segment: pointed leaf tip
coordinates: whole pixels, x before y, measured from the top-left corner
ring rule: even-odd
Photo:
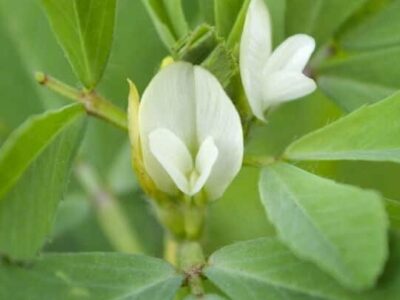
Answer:
[[[93,89],[100,80],[104,72],[110,53],[113,38],[116,4],[116,0],[101,1],[91,0],[41,0],[44,7],[52,28],[74,71],[77,76],[87,89]]]

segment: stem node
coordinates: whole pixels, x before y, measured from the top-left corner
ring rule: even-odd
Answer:
[[[35,78],[38,83],[42,85],[45,85],[47,80],[47,75],[42,72],[36,72],[35,74]]]

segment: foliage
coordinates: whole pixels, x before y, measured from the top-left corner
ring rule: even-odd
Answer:
[[[274,47],[293,34],[306,33],[315,38],[318,48],[305,72],[317,82],[318,90],[303,99],[269,108],[265,124],[254,120],[241,81],[239,54],[241,35],[250,1],[244,0],[141,0],[36,0],[20,2],[5,0],[0,2],[0,37],[3,41],[0,53],[0,87],[2,91],[0,105],[0,299],[310,299],[359,300],[398,299],[400,294],[400,206],[399,167],[400,157],[400,54],[400,0],[358,0],[263,0],[270,10]],[[239,112],[245,139],[245,154],[241,171],[221,198],[211,204],[200,197],[192,198],[153,193],[154,183],[135,161],[136,175],[132,170],[125,111],[128,95],[127,77],[137,84],[139,93],[131,86],[131,95],[139,106],[139,96],[160,68],[167,66],[174,59],[202,66],[215,76]],[[197,232],[194,236],[176,234],[179,230]],[[139,122],[129,115],[130,129]],[[136,135],[132,146],[141,151]],[[68,105],[68,98],[79,104]]]

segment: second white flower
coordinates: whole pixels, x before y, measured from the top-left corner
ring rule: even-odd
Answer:
[[[306,76],[302,73],[315,47],[315,42],[313,38],[304,34],[299,34],[292,36],[287,39],[272,52],[272,34],[270,17],[268,9],[263,0],[251,0],[248,9],[241,40],[240,53],[240,68],[243,85],[253,113],[258,119],[265,121],[264,113],[269,107],[299,98],[311,93],[316,89],[316,85],[314,81]]]

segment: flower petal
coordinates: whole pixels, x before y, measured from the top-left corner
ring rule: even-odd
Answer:
[[[169,130],[164,128],[159,128],[150,133],[149,138],[149,146],[151,151],[154,156],[163,167],[170,177],[181,191],[186,194],[190,194],[190,188],[188,178],[193,169],[193,162],[192,157],[183,141]]]
[[[296,72],[302,72],[309,60],[315,48],[315,42],[313,38],[305,34],[297,34],[286,39],[282,44],[277,47],[269,58],[267,63],[263,71],[264,76],[268,76],[269,74],[281,71]]]
[[[202,188],[206,182],[210,175],[213,167],[217,159],[218,155],[218,149],[215,144],[212,137],[208,137],[202,143],[196,157],[195,167],[197,172],[199,176],[192,187],[191,194],[193,195],[199,192]]]
[[[218,156],[212,170],[210,175],[205,184],[205,189],[210,200],[215,199],[220,197],[236,175],[241,167],[243,155],[243,133],[240,118],[236,109],[220,84],[212,74],[200,67],[194,67],[196,102],[196,115],[197,137],[200,146],[208,137],[212,137],[215,144],[218,149]]]
[[[311,93],[316,89],[316,85],[314,81],[301,73],[291,72],[285,72],[277,72],[272,74],[266,78],[264,84],[264,93],[265,109],[272,105],[275,105],[282,102],[286,102],[292,100],[302,97]]]
[[[153,78],[143,94],[139,110],[139,125],[144,165],[147,172],[160,190],[169,193],[176,193],[177,191],[175,184],[159,162],[150,151],[148,138],[150,133],[154,130],[160,128],[165,128],[172,132],[192,151],[196,144],[195,111],[194,78],[192,65],[185,63],[174,63],[164,68]]]
[[[204,185],[204,189],[210,200],[220,197],[240,169],[243,155],[243,136],[240,118],[234,106],[215,77],[203,68],[180,62],[171,65],[160,71],[151,82],[143,95],[139,111],[139,119],[140,133],[144,163],[146,170],[154,181],[159,189],[168,193],[177,193],[176,184],[182,191],[187,190],[180,175],[169,166],[167,167],[162,153],[158,153],[155,146],[150,151],[149,136],[155,129],[163,128],[172,132],[187,148],[188,153],[196,153],[200,146],[208,137],[212,137],[218,150],[218,156]],[[190,174],[184,174],[188,180]]]
[[[272,42],[271,33],[271,24],[268,10],[263,0],[252,0],[248,8],[240,44],[240,69],[242,81],[251,108],[255,116],[261,120],[265,120],[264,117],[262,91],[262,72],[267,61],[271,53]]]

